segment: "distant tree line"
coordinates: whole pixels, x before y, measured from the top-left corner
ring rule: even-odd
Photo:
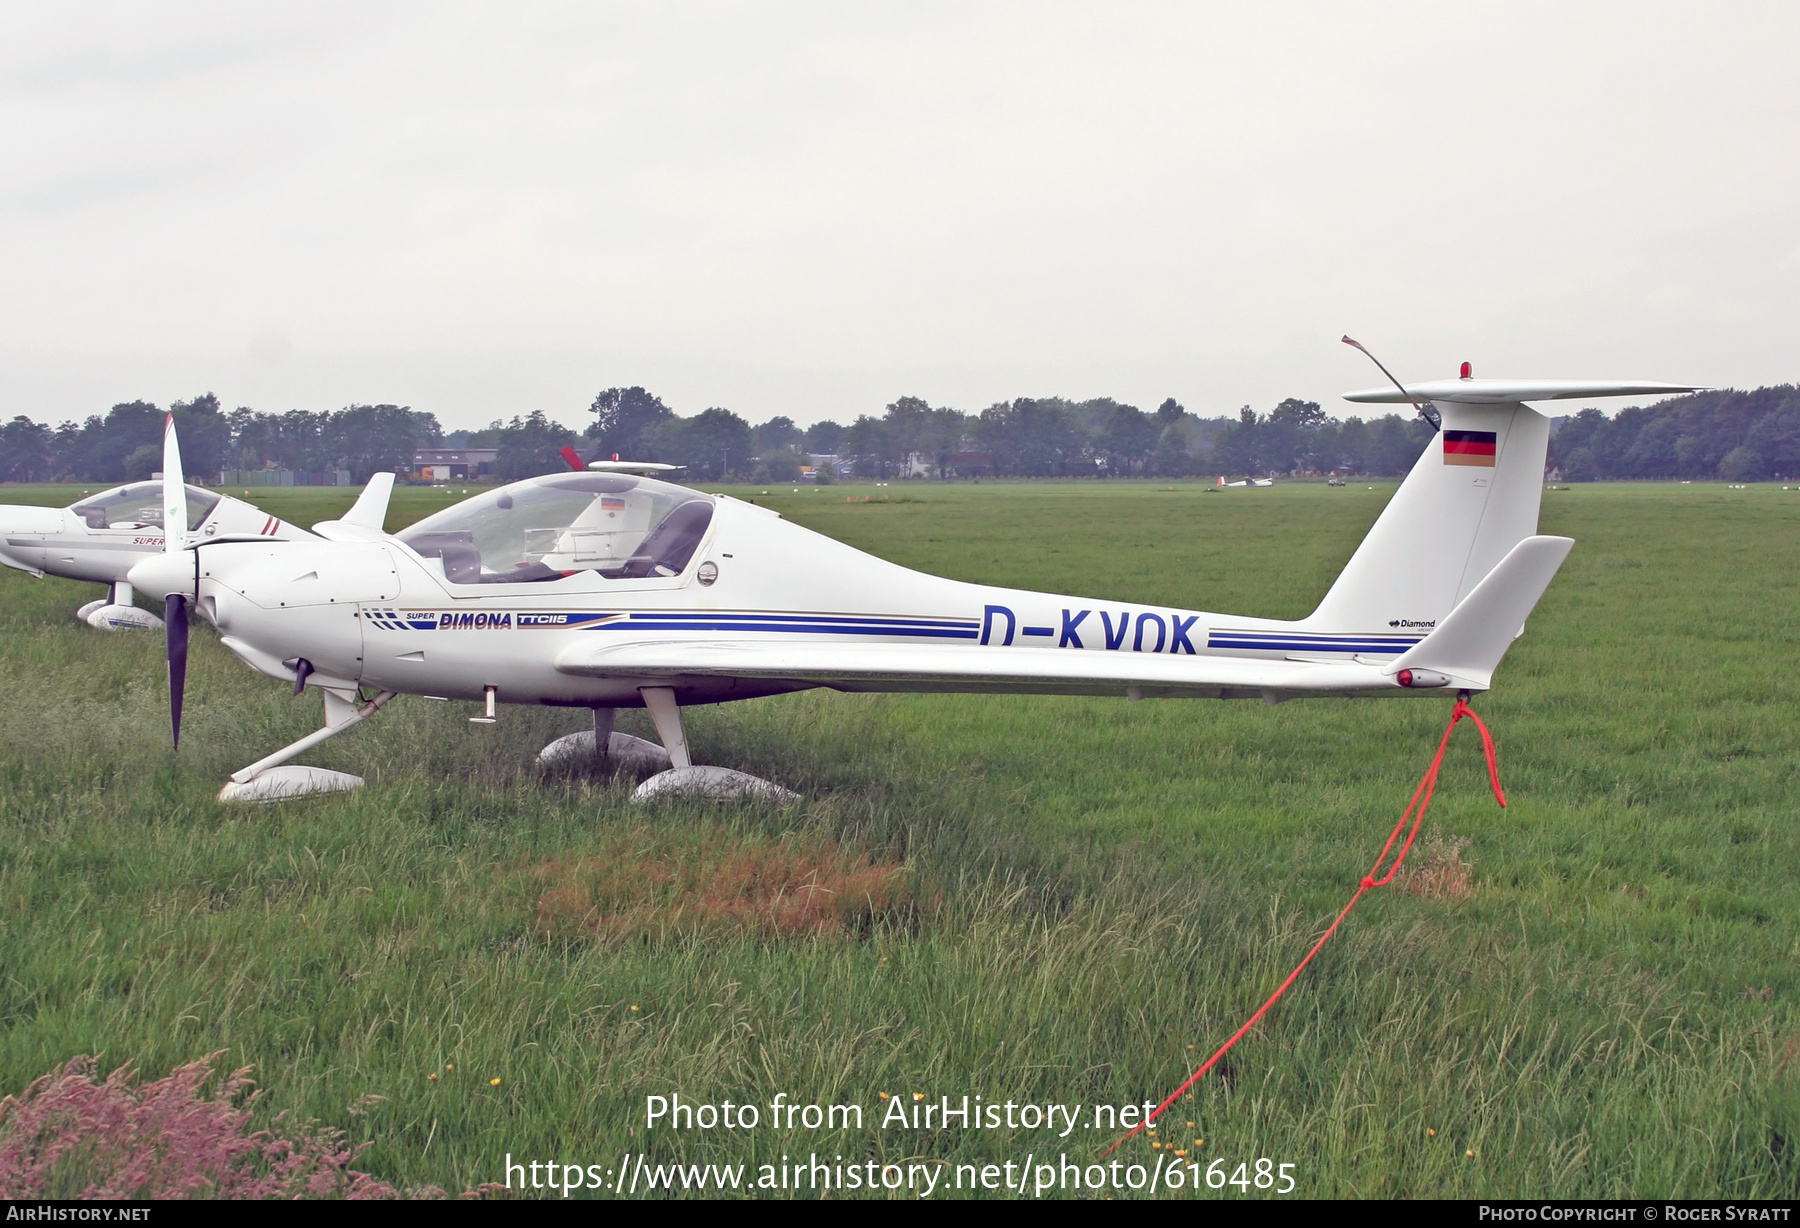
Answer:
[[[433,415],[394,405],[353,405],[337,411],[261,413],[244,407],[226,413],[211,393],[171,404],[179,435],[184,470],[193,478],[206,481],[226,469],[288,469],[311,472],[341,468],[350,470],[358,484],[378,470],[410,471],[415,447],[441,440],[442,430]],[[111,484],[144,479],[162,468],[163,409],[147,401],[116,404],[106,415],[52,427],[19,415],[0,427],[0,481],[70,481]]]
[[[1233,473],[1350,473],[1373,476],[1399,476],[1409,471],[1433,436],[1436,428],[1418,416],[1407,418],[1391,413],[1368,422],[1356,416],[1341,421],[1326,416],[1318,404],[1289,398],[1264,415],[1246,406],[1222,434],[1213,453],[1218,469]]]
[[[1300,472],[1338,468],[1361,473],[1405,473],[1432,435],[1430,425],[1391,414],[1371,422],[1328,419],[1316,403],[1288,399],[1264,415],[1246,406],[1237,417],[1198,418],[1170,397],[1152,413],[1105,397],[1077,402],[1059,398],[1021,398],[992,405],[976,414],[932,405],[920,397],[900,397],[877,415],[862,415],[846,426],[827,420],[802,429],[784,415],[755,426],[728,410],[716,408],[682,419],[653,395],[637,387],[607,389],[589,407],[596,416],[583,437],[598,453],[687,465],[691,476],[707,481],[728,474],[774,481],[793,481],[811,454],[840,455],[864,477],[929,476],[1139,476],[1178,477],[1214,473]],[[469,437],[504,450],[507,438],[533,441],[520,472],[534,464],[538,473],[564,443],[578,443],[574,432],[534,415]]]
[[[714,407],[684,418],[641,386],[603,390],[589,407],[595,418],[580,435],[539,411],[451,439],[497,449],[496,474],[506,480],[557,468],[561,448],[572,445],[590,459],[610,456],[683,465],[687,480],[714,481],[730,475],[764,481],[793,481],[814,455],[839,456],[868,477],[983,475],[1057,476],[1126,473],[1177,476],[1196,472],[1208,438],[1229,423],[1202,423],[1170,400],[1154,415],[1105,399],[1076,403],[1056,398],[1014,400],[975,414],[934,406],[917,397],[901,397],[879,416],[863,415],[847,426],[828,419],[803,428],[785,415],[754,425],[729,409]]]
[[[587,458],[611,456],[684,465],[684,479],[706,482],[730,476],[792,482],[812,455],[839,455],[864,477],[1018,477],[1345,473],[1392,476],[1406,473],[1433,436],[1430,423],[1394,413],[1370,420],[1329,418],[1317,403],[1290,398],[1263,413],[1246,406],[1234,417],[1197,418],[1171,397],[1151,413],[1104,397],[1078,402],[1057,398],[1018,398],[970,414],[908,396],[846,425],[826,420],[803,428],[781,415],[757,425],[719,406],[684,418],[640,386],[601,391],[590,407],[594,420],[580,433],[537,412],[446,437],[433,415],[394,405],[354,405],[330,412],[225,410],[211,393],[173,404],[187,471],[201,477],[229,469],[350,470],[358,483],[380,470],[409,471],[421,445],[493,447],[496,477],[511,480],[562,469],[561,448],[574,445]],[[1556,420],[1549,462],[1567,480],[1639,478],[1721,478],[1734,481],[1800,476],[1800,390],[1785,386],[1692,394],[1607,417],[1593,408]],[[162,409],[147,401],[116,404],[107,414],[51,428],[22,415],[0,426],[0,480],[112,483],[141,479],[160,469]]]
[[[1751,480],[1800,477],[1800,391],[1790,384],[1745,391],[1723,390],[1698,393],[1667,400],[1651,406],[1626,408],[1610,418],[1592,408],[1561,420],[1551,442],[1550,462],[1566,480],[1657,478]]]
[[[730,475],[761,480],[796,480],[811,454],[836,454],[842,446],[846,429],[829,421],[801,429],[789,417],[777,416],[757,427],[728,409],[712,407],[690,417],[680,417],[654,394],[636,387],[604,389],[589,407],[595,419],[580,433],[537,411],[477,431],[453,433],[447,440],[470,447],[490,447],[496,449],[495,475],[507,481],[563,468],[562,447],[573,447],[587,459],[620,458],[683,465],[683,480],[716,481]]]
[[[466,435],[468,444],[498,449],[498,475],[511,479],[556,469],[561,446],[572,445],[590,457],[611,455],[685,465],[688,480],[713,481],[728,475],[766,481],[794,481],[811,454],[839,455],[864,476],[1152,476],[1341,473],[1399,477],[1410,470],[1436,429],[1418,416],[1329,418],[1318,404],[1290,397],[1264,413],[1245,406],[1236,416],[1197,418],[1171,397],[1151,413],[1110,399],[1018,398],[971,414],[908,396],[846,425],[827,420],[802,429],[785,415],[754,425],[726,408],[711,408],[683,418],[642,387],[606,389],[589,406],[595,420],[580,434],[539,412]],[[1710,477],[1732,480],[1800,476],[1800,396],[1792,386],[1693,394],[1608,417],[1591,408],[1557,420],[1549,461],[1566,479]]]

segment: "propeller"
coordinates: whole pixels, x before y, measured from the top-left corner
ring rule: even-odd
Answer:
[[[188,653],[188,598],[183,594],[170,594],[165,599],[165,625],[166,629],[172,736],[174,748],[178,750],[185,688],[185,677]]]
[[[185,484],[174,419],[171,413],[166,416],[163,444],[163,518],[166,556],[178,556],[186,547],[188,517]],[[187,665],[189,629],[189,595],[184,592],[165,593],[165,618],[173,745],[178,751]],[[194,589],[198,592],[198,555],[196,550]]]

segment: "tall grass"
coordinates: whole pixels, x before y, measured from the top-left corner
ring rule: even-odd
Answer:
[[[292,699],[196,632],[184,750],[169,754],[159,638],[90,632],[70,616],[92,587],[4,574],[0,591],[11,620],[0,661],[0,1091],[15,1091],[81,1052],[160,1073],[217,1050],[256,1071],[263,1115],[287,1109],[372,1143],[357,1165],[395,1186],[465,1188],[500,1179],[503,1155],[612,1167],[623,1152],[755,1164],[810,1154],[995,1162],[1058,1149],[1090,1157],[1112,1139],[1103,1131],[881,1131],[879,1093],[1089,1104],[1158,1100],[1279,981],[1361,874],[1423,767],[1447,709],[1429,701],[1232,704],[811,693],[689,712],[689,736],[706,761],[744,768],[802,792],[803,806],[629,805],[632,781],[537,769],[532,754],[582,714],[507,707],[498,726],[470,726],[457,706],[406,699],[308,759],[369,777],[362,792],[270,807],[228,808],[211,800],[226,773],[317,724],[316,701]],[[1165,1121],[1199,1156],[1294,1161],[1300,1193],[1325,1196],[1793,1196],[1800,1181],[1800,1028],[1792,1005],[1800,947],[1793,670],[1800,494],[1635,484],[1547,493],[1543,525],[1580,543],[1479,707],[1496,729],[1510,808],[1494,808],[1474,741],[1454,743],[1431,823],[1468,869],[1466,890],[1372,896],[1272,1015]],[[855,545],[960,578],[1278,616],[1309,610],[1390,492],[1299,487],[1206,495],[1199,486],[1033,484],[922,488],[908,503],[843,503],[834,491],[755,498]],[[767,881],[904,866],[904,889],[834,925],[780,926],[718,910],[687,924],[719,865],[756,864],[770,849],[787,858]],[[677,1091],[689,1102],[860,1102],[864,1130],[644,1131],[644,1097]],[[584,907],[615,924],[542,924],[547,866],[589,866]],[[637,859],[675,867],[640,899],[628,890]],[[402,491],[395,520],[425,511],[424,496]]]

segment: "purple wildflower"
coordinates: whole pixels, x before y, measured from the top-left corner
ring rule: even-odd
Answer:
[[[348,1145],[343,1132],[310,1122],[280,1126],[285,1113],[275,1118],[275,1129],[248,1132],[253,1094],[248,1066],[231,1072],[209,1099],[201,1094],[222,1051],[177,1069],[161,1080],[138,1083],[127,1066],[96,1082],[96,1059],[78,1055],[59,1072],[37,1080],[19,1096],[0,1099],[0,1198],[160,1199],[165,1198],[330,1198],[375,1199],[403,1197],[393,1186],[349,1166],[369,1144]],[[415,1196],[443,1197],[436,1188],[409,1192]]]

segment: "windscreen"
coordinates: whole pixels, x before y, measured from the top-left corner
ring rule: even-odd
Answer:
[[[460,584],[515,583],[556,580],[585,570],[613,578],[678,575],[687,567],[711,520],[712,499],[687,489],[648,479],[601,473],[572,473],[531,479],[476,496],[421,521],[396,536],[423,557],[441,560],[447,580]]]
[[[72,505],[71,510],[93,529],[126,529],[161,528],[163,524],[162,484],[159,480],[132,484],[105,491]],[[187,531],[197,530],[221,498],[216,492],[185,485],[188,515]]]

